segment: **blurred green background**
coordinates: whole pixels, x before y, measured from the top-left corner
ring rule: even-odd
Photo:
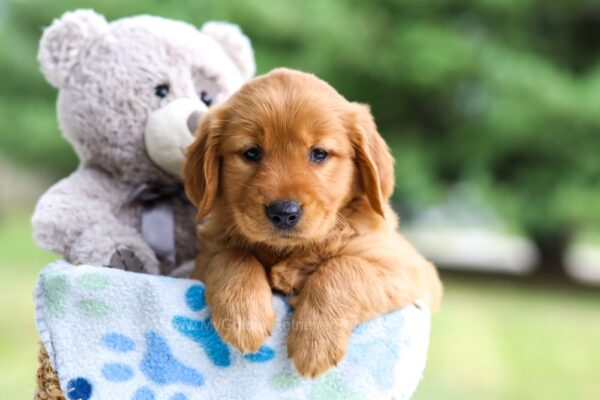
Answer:
[[[600,281],[600,17],[600,3],[596,0],[306,0],[302,1],[228,0],[64,1],[0,0],[0,261],[0,329],[0,399],[32,398],[37,348],[31,294],[37,272],[56,256],[37,250],[32,241],[28,219],[37,196],[52,183],[76,168],[76,158],[58,131],[55,114],[56,92],[43,79],[36,60],[37,44],[43,28],[68,9],[92,7],[110,20],[143,12],[200,24],[212,18],[237,22],[253,41],[259,74],[281,65],[313,72],[328,81],[349,99],[370,104],[379,126],[396,156],[397,189],[393,200],[410,231],[423,232],[436,214],[435,232],[451,232],[428,240],[448,243],[474,228],[524,240],[530,256],[516,275],[486,273],[495,262],[477,242],[465,242],[464,259],[454,257],[451,262],[426,240],[422,243],[425,253],[444,267],[467,265],[478,272],[443,272],[447,294],[442,312],[434,320],[429,367],[414,399],[600,399],[600,345],[600,291],[590,283]],[[504,248],[496,246],[488,253],[502,253]]]

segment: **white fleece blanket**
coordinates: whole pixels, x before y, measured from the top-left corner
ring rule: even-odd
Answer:
[[[353,333],[348,353],[336,368],[314,380],[300,378],[286,357],[286,339],[292,313],[284,297],[274,296],[273,302],[278,321],[272,335],[257,354],[243,355],[220,340],[210,321],[210,312],[205,303],[203,285],[198,281],[145,275],[91,266],[74,266],[62,261],[51,264],[41,272],[35,294],[38,331],[59,377],[61,386],[69,400],[199,400],[306,399],[317,400],[334,399],[347,400],[408,399],[416,388],[424,368],[428,343],[430,316],[426,306],[408,307],[373,320],[358,327]]]

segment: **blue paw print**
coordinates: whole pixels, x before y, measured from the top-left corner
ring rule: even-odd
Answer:
[[[184,365],[175,359],[170,350],[165,339],[155,332],[150,332],[146,334],[146,340],[149,351],[147,351],[140,365],[140,369],[149,380],[155,383],[163,385],[177,383],[181,383],[190,386],[198,387],[202,385],[204,381],[202,376],[193,369]]]
[[[228,345],[223,342],[213,326],[210,318],[199,320],[194,319],[183,316],[175,316],[172,321],[174,328],[184,336],[190,339],[201,346],[213,364],[220,367],[227,367],[231,365],[231,351]],[[205,293],[204,287],[200,285],[192,285],[186,292],[185,296],[186,304],[191,311],[198,312],[202,310],[206,307]],[[260,348],[256,353],[244,355],[244,357],[252,362],[260,363],[269,361],[275,357],[275,350],[265,345]]]
[[[192,387],[198,387],[204,384],[204,377],[194,369],[184,365],[174,357],[165,338],[155,331],[145,333],[146,350],[138,368],[148,382],[160,386],[166,386],[172,384],[181,384]],[[132,367],[122,363],[105,363],[101,370],[102,376],[109,382],[117,383],[132,380],[135,374]],[[110,333],[102,337],[102,345],[108,350],[115,353],[125,353],[135,350],[135,342],[127,336],[117,333]],[[130,400],[155,400],[155,393],[149,386],[143,386],[136,390]],[[187,396],[182,393],[175,393],[169,400],[187,400]],[[74,392],[86,392],[86,387],[80,382],[76,382]],[[70,400],[88,400],[89,396],[69,397]],[[91,386],[87,392],[91,392]]]
[[[365,343],[353,343],[350,347],[347,356],[350,361],[366,368],[373,378],[380,389],[388,389],[392,387],[395,381],[394,372],[394,368],[399,356],[399,350],[396,344],[382,338],[377,338]],[[385,325],[385,332],[386,336],[391,337],[401,330],[404,321],[402,316],[397,313],[391,313],[383,316],[379,322]],[[354,329],[354,334],[362,334],[369,331],[369,324],[363,324]]]
[[[156,400],[155,392],[148,387],[141,387],[135,392],[131,400]],[[174,393],[168,400],[188,400],[188,397],[182,393]]]
[[[68,382],[67,387],[66,395],[69,400],[89,400],[92,394],[92,385],[88,380],[84,378],[78,377],[79,378],[72,379]]]

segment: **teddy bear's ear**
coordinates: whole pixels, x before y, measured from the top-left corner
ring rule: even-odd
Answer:
[[[39,46],[38,57],[43,74],[52,85],[59,87],[63,84],[73,65],[77,62],[80,51],[88,40],[97,36],[109,27],[104,17],[91,10],[77,10],[65,13],[61,18],[54,20],[52,24],[44,30]]]
[[[231,57],[243,76],[244,80],[250,80],[254,75],[256,70],[255,59],[250,40],[241,30],[237,25],[225,22],[210,21],[203,25],[201,31],[210,36],[220,44],[228,55]]]

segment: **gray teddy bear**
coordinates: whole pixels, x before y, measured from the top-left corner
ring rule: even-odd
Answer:
[[[125,18],[109,23],[100,15],[90,10],[79,10],[65,14],[44,31],[39,50],[39,61],[46,79],[58,89],[57,115],[61,130],[80,158],[80,166],[73,174],[54,185],[39,200],[32,219],[35,239],[40,247],[59,253],[72,263],[114,267],[156,274],[185,276],[193,265],[193,260],[199,250],[195,232],[195,210],[183,195],[181,174],[185,147],[191,143],[197,122],[208,107],[222,102],[255,74],[255,62],[250,42],[237,26],[221,22],[208,22],[199,30],[186,23],[150,16],[140,16]]]

